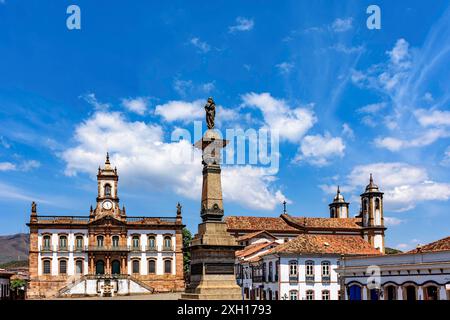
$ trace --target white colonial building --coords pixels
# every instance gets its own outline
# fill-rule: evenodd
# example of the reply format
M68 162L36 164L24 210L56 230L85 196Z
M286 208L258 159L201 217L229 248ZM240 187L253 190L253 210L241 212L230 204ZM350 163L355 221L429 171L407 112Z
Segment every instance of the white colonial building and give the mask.
M342 280L342 289L345 293L345 300L450 300L450 236L406 253L378 256L345 257L341 259L340 266L337 270Z
M281 244L275 241L250 245L237 253L237 280L243 289L243 295L245 299L275 300L340 300L340 284L336 270L339 265L339 260L342 255L352 256L357 255L380 255L380 252L359 236L347 235L318 235L302 234L294 239Z
M4 271L6 270L0 269L0 300L8 300L10 297L10 279L14 274L15 273Z

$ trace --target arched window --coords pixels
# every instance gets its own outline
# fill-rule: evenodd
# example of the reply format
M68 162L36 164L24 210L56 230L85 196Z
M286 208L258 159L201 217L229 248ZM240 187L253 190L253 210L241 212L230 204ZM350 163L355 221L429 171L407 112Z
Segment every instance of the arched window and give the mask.
M328 290L323 290L322 293L322 300L330 300L330 291Z
M114 275L119 275L121 273L120 262L119 260L113 260L111 266L112 272L110 272Z
M307 290L306 293L306 300L314 300L314 291L312 290Z
M75 264L76 274L83 274L83 261L81 260L76 260Z
M272 282L273 280L273 263L271 262L269 262L269 282Z
M104 245L104 237L102 236L97 236L97 246L99 247L103 247Z
M416 287L412 285L409 285L404 288L405 292L406 300L411 301L416 301Z
M132 245L133 249L138 249L140 246L140 239L138 238L141 238L137 235L136 235L132 237Z
M156 261L154 260L149 260L148 263L148 273L151 274L155 274L156 272Z
M368 212L368 200L366 199L364 199L363 204L363 210L364 212Z
M132 263L132 272L133 274L137 274L139 273L140 261L138 260L133 260Z
M43 274L51 274L51 261L49 260L44 260L43 263Z
M377 198L375 200L375 209L378 210L380 209L380 200L381 199Z
M309 260L305 262L305 271L306 281L314 281L314 261L310 260Z
M332 208L331 211L331 217L334 218L336 217L335 210L335 208Z
M104 273L104 261L100 260L99 259L96 263L96 274L101 275L105 274Z
M439 300L439 290L437 286L433 285L430 285L424 288L424 300Z
M292 277L297 277L298 273L298 267L297 262L296 260L292 260L290 261L289 262L289 276Z
M289 296L290 300L298 300L298 291L296 290L290 290L289 292Z
M63 235L62 234L59 238L59 246L60 250L64 250L67 249L67 236Z
M396 293L397 289L396 286L392 285L390 285L386 287L384 291L385 291L386 300L396 300Z
M324 261L321 263L322 269L322 277L330 277L330 262L328 261Z
M79 235L80 236L76 236L75 242L75 246L77 250L81 250L83 247L83 236Z
M172 261L170 259L166 259L165 261L164 259L164 273L169 274L173 273L172 272Z
M45 235L43 238L43 250L50 251L51 249L51 239L50 235Z
M170 250L172 249L172 245L171 236L165 236L164 239L164 249L166 250Z
M63 259L62 258L59 262L59 274L66 274L67 272L67 260Z
M104 195L108 197L109 196L111 196L111 185L109 184L105 184L104 189Z
M112 246L116 248L119 247L119 236L113 236L112 239Z
M154 250L156 247L156 243L155 236L149 236L148 239L148 247L150 250Z

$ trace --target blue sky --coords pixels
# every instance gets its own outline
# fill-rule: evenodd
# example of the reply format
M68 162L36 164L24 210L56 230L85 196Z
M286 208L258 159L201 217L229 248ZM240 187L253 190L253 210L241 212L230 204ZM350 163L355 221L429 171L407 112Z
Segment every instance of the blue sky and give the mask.
M203 120L203 104L208 96L213 96L218 106L218 128L268 128L280 131L280 165L275 175L260 165L223 166L225 213L229 215L277 216L281 213L283 200L287 198L290 215L327 217L329 204L338 183L354 215L359 211L359 197L371 172L385 194L386 245L405 250L449 235L450 161L450 78L450 7L447 1L376 1L381 9L381 30L368 30L366 25L368 1L238 1L173 1L169 3L142 1L31 1L2 0L0 4L0 219L0 234L25 232L31 201L36 199L40 214L86 215L96 196L95 173L107 150L119 171L121 203L126 205L128 215L175 215L177 201L182 202L184 221L193 232L199 220L201 168L199 161L177 166L170 158L173 151L189 149L189 143L171 141L171 133L178 128L193 131L193 120ZM81 8L81 30L68 30L66 8L75 3Z

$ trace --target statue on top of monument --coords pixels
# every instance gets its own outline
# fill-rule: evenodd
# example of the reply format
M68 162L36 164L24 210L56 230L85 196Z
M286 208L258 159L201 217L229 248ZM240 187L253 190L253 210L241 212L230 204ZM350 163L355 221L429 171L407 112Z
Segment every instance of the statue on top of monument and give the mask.
M212 129L214 128L215 112L215 103L212 97L209 97L207 101L207 103L204 108L205 108L206 114L206 121L208 129Z

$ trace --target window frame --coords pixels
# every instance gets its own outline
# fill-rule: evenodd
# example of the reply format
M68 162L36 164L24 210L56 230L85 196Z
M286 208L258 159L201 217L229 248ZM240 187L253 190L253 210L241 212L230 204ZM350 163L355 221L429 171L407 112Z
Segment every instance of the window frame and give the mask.
M298 300L299 296L298 294L298 290L294 289L290 290L289 291L289 300ZM293 294L295 294L295 299L293 299Z
M97 235L96 238L97 247L101 248L104 247L105 239L106 238L102 235Z
M64 258L60 258L58 262L58 274L61 275L67 275L68 273L68 259ZM64 271L63 268L63 263L64 265Z
M322 295L321 293L322 300L328 301L329 299L330 301L330 290L324 289L326 290L322 290ZM325 296L327 296L327 299L325 299Z
M52 273L52 260L48 258L42 260L42 274L45 275L51 275ZM46 272L46 263L48 263L48 272Z
M305 299L309 301L315 300L315 294L314 290L310 289L305 291ZM310 297L312 298L309 298Z
M158 273L156 271L157 262L156 259L148 259L147 265L148 269L148 274L154 274ZM151 270L150 265L150 264L153 263L154 267L153 273Z
M165 259L164 258L163 263L164 274L172 274L172 259ZM168 273L166 269L166 264L167 265L171 266L169 267L170 269Z
M140 272L140 260L138 259L132 259L131 268L131 273L134 274L139 274ZM135 269L136 271L135 266L137 266L137 271L136 273Z
M172 235L164 235L163 240L163 249L166 250L172 250ZM166 239L167 240L169 241L169 245L167 247L166 243Z
M75 275L83 275L84 273L84 260L82 259L76 259L75 262ZM81 265L81 272L78 272L78 266L79 262Z
M296 260L290 260L288 264L289 264L289 277L294 277L298 276L298 261Z
M104 186L104 196L107 197L111 197L112 195L112 186L108 183L107 182ZM109 192L106 191L108 190Z

